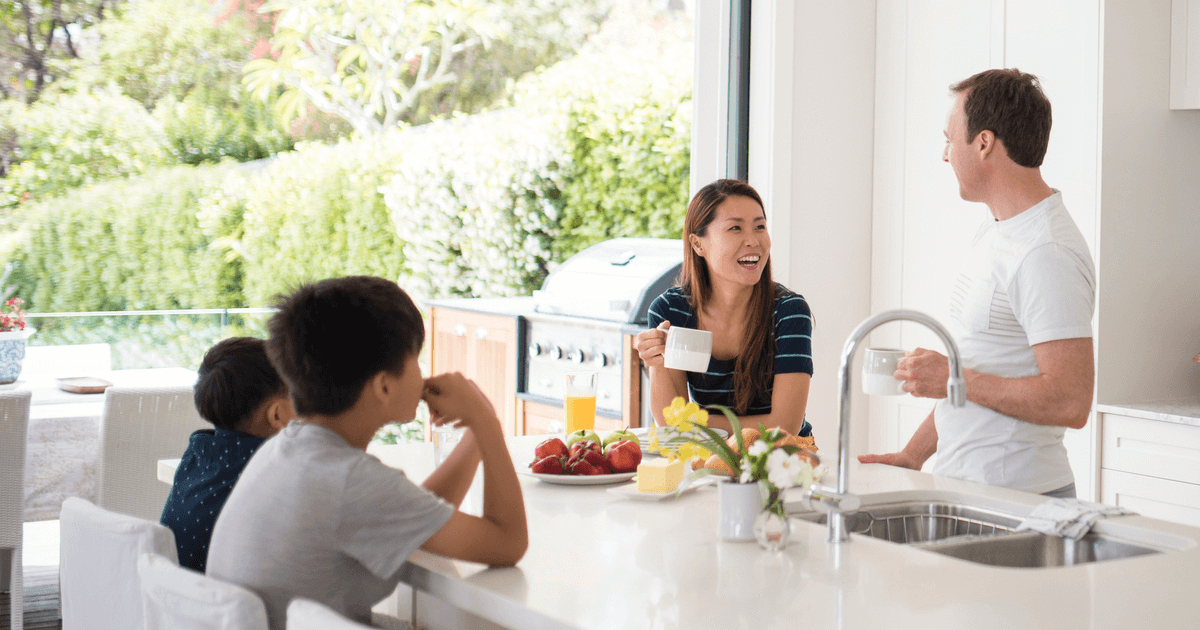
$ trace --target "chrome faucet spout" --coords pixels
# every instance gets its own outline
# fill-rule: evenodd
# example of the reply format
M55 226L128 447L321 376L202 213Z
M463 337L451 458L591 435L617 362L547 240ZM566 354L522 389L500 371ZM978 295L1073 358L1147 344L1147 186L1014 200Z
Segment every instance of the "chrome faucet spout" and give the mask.
M828 542L838 543L848 540L849 536L847 531L842 507L855 506L856 502L845 502L844 497L849 496L850 444L850 400L851 384L850 371L853 358L862 341L872 330L885 323L901 320L919 323L931 329L942 341L947 351L950 373L947 385L948 399L953 406L960 407L966 404L966 389L958 347L946 328L933 318L921 312L910 310L891 310L872 316L865 320L851 333L844 346L839 369L838 442L838 470L836 490L825 493L832 496L843 497L841 501L830 506L828 521L829 527ZM811 494L817 498L821 489L813 488Z

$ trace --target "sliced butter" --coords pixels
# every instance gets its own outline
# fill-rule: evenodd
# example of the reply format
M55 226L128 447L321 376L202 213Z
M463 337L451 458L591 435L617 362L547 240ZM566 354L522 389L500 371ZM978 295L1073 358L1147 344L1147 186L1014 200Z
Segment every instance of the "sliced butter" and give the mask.
M665 459L655 459L648 462L639 464L637 470L637 484L639 492L650 492L661 493L674 491L681 482L684 471L684 463L680 460L669 462Z

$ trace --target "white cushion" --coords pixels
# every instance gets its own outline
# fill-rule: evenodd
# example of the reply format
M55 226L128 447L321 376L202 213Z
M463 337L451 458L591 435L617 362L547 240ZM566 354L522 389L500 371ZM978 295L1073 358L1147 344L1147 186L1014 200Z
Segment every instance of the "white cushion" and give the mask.
M173 532L157 522L104 510L83 499L72 497L63 502L60 518L60 577L63 630L127 630L143 628L142 598L137 566L139 556L153 551L177 563L177 554Z
M219 630L224 629L255 630L268 628L267 612L261 598L245 588L210 577L180 566L168 558L152 553L141 555L138 567L141 580L146 630Z
M298 598L291 601L287 610L287 630L375 630L370 626L364 625L350 620L323 604L315 601L302 598Z

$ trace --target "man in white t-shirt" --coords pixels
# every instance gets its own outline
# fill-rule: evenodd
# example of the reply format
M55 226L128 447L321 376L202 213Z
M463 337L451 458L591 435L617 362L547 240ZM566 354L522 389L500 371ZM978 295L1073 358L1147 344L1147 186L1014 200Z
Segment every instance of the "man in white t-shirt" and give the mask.
M1084 427L1090 412L1094 382L1092 327L1096 286L1094 265L1084 239L1062 203L1062 194L1046 185L1040 172L1051 129L1051 107L1036 77L1011 69L985 71L951 87L956 99L947 121L944 160L953 166L963 200L987 204L991 217L979 229L952 291L949 327L962 355L968 403L957 410L947 403L948 361L943 354L918 347L898 363L895 378L905 381L904 389L915 396L938 399L934 409L900 453L859 456L859 462L889 464L918 470L937 451L935 474L1059 497L1075 497L1074 481L1062 440L1066 429Z

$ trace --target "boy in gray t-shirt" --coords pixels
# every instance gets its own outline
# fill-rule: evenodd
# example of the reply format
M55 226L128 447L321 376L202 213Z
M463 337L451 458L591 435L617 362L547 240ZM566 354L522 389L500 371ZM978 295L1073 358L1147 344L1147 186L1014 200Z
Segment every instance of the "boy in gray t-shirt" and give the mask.
M248 464L215 524L208 560L208 575L249 588L264 598L272 630L285 630L287 604L297 596L319 601L360 622L370 622L370 608L394 590L402 563L418 548L460 559L497 565L515 565L529 544L520 487L494 410L475 385L457 373L423 379L416 361L425 335L417 307L395 283L377 278L348 276L305 286L283 301L269 325L268 351L274 365L289 385L298 419L263 445ZM468 429L451 456L419 486L364 451L376 431L388 422L412 420L419 400L427 400L433 423L456 422ZM484 469L484 515L478 518L456 511L481 461Z

